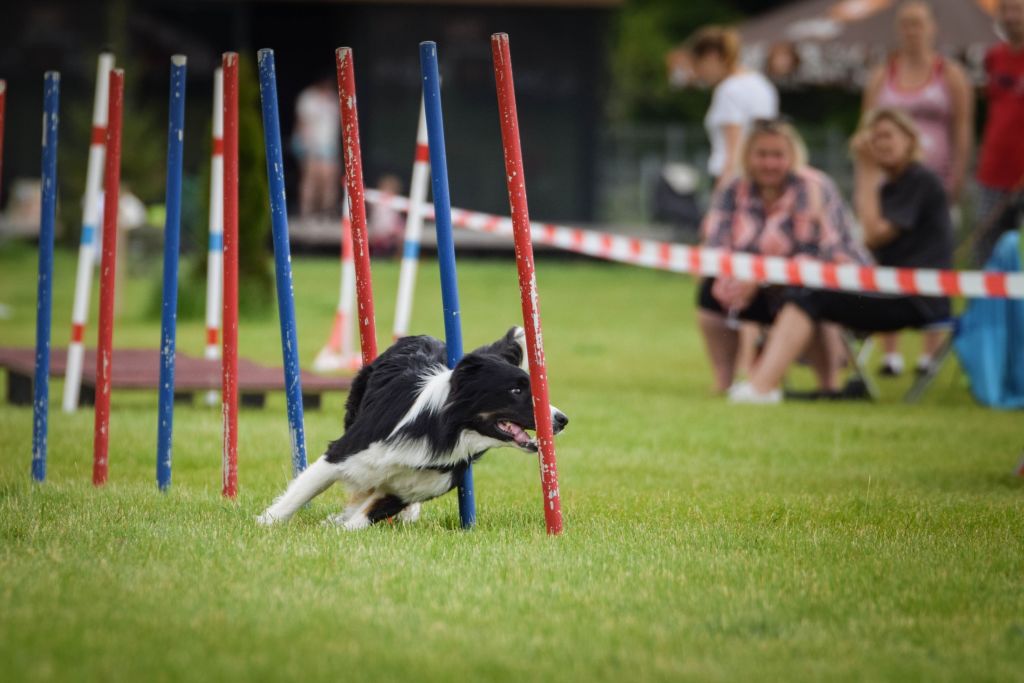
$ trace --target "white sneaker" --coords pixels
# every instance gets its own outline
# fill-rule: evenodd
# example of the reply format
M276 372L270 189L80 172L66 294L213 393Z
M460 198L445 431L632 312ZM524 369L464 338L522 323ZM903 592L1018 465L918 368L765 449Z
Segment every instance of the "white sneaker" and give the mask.
M781 389L776 389L763 393L759 392L748 382L742 382L731 387L728 394L728 402L735 404L778 404L782 402L782 393Z

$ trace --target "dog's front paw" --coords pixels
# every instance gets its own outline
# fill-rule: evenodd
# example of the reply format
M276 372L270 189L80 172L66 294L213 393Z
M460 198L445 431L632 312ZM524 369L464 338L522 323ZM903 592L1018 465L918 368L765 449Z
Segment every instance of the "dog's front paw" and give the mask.
M415 523L420 519L421 513L421 504L417 502L409 505L400 512L397 517L400 522L407 524Z
M273 526L281 521L275 516L268 509L255 518L257 523L258 524L264 526Z

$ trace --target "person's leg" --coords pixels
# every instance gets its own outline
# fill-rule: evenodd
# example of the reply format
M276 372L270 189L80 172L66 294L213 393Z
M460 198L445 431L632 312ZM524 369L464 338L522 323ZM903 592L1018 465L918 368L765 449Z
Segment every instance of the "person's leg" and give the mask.
M844 353L840 334L840 327L830 323L821 323L815 326L814 332L807 350L809 359L817 378L819 390L825 392L833 392L837 390L838 384L838 370Z
M708 357L711 362L715 380L716 392L723 393L732 385L735 374L737 352L739 345L739 336L736 330L731 329L728 325L725 316L719 313L703 309L698 309L698 321L706 346Z
M338 214L339 210L339 187L340 183L339 166L335 158L332 157L324 161L324 173L325 177L324 181L323 198L323 211L332 217Z
M886 376L897 376L901 374L904 368L904 361L899 349L899 333L886 333L878 335L881 340L884 355L882 367L880 373Z
M313 166L314 162L307 156L302 163L299 189L300 209L300 217L307 218L312 214L315 189L315 182Z
M766 394L778 388L787 369L806 348L814 333L814 321L799 307L789 302L783 307L770 331L767 344L751 376L750 384L758 393Z
M761 332L761 326L755 323L741 322L738 332L738 348L736 360L736 376L742 378L748 378L754 366L757 354L757 345Z
M1015 228L1020 210L1020 202L1011 197L1010 191L987 187L979 183L978 190L973 251L974 267L981 268L990 256L999 238L1005 231Z

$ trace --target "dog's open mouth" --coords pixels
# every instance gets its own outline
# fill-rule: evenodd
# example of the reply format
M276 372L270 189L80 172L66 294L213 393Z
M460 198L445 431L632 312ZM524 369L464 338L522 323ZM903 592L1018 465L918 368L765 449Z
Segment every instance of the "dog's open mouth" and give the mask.
M510 436L517 446L525 450L535 452L538 450L538 444L527 432L523 427L513 422L505 420L502 420L497 423L497 428L502 432Z

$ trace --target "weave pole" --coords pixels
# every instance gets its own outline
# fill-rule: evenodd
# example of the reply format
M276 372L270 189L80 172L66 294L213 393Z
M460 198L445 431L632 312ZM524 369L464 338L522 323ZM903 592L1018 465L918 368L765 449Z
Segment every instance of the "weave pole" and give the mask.
M427 130L442 298L448 367L453 369L463 355L457 276L453 238L447 168L436 43L431 40L420 43L421 74L423 81L423 100ZM469 528L476 524L475 500L472 467L468 462L458 484L458 495L460 520L462 528Z
M409 196L409 206L407 214L393 331L393 338L396 340L408 334L415 287L423 221L423 207L426 201L430 166L430 162L424 106L421 98L421 104L417 131L416 146Z
M112 363L114 300L120 173L124 77L124 69L113 69L109 74L108 121L106 136L102 254L100 280L100 301L98 330L95 408L93 485L100 486L106 482L108 475L108 462L110 391Z
M520 289L539 448L540 469L546 526L549 534L560 534L563 527L560 503L547 377L542 337L539 296L537 287L516 105L508 35L503 32L491 35L491 43L505 163L505 173L511 208Z
M301 381L294 307L294 294L292 278L282 152L278 108L274 54L272 49L265 48L258 51L259 76L268 179L269 183L277 294L286 389L287 407L292 454L293 473L298 476L306 467L306 459Z
M356 290L361 349L363 365L368 365L377 357L377 347L371 270L369 252L358 118L352 49L347 47L341 47L336 49L336 64L338 83L343 152L346 183L350 205L353 249L355 264Z
M353 353L353 311L355 300L355 272L348 193L343 191L341 226L341 245L340 258L341 270L338 302L328 342L318 353L313 362L313 370L320 372L325 372L341 370L358 370L361 365L361 355Z
M224 166L223 143L223 69L218 67L214 72L209 201L206 306L206 344L203 356L210 361L220 358L220 349L218 337L221 321L223 269L223 237L224 217L223 204ZM207 393L206 401L208 405L215 405L218 399L217 391L213 390Z
M239 187L238 134L238 53L228 52L222 55L223 83L223 225L224 229L223 250L223 320L222 345L222 496L234 499L238 493L237 462L238 389L237 380L238 288L238 191Z
M186 56L178 54L171 57L166 191L165 197L166 211L164 238L164 248L159 392L158 405L157 481L159 490L166 491L171 481L175 369L176 325L180 242L183 137L186 88Z
M106 131L108 118L109 76L115 63L113 54L105 52L99 55L92 118L91 144L89 149L82 223L72 314L70 341L68 347L62 406L63 412L74 413L78 408L84 353L84 332L89 313L90 295L97 253L97 239L100 228L101 215L101 194L106 146Z
M32 478L40 482L45 480L46 470L49 398L49 369L50 351L55 217L57 184L57 153L59 118L60 74L49 70L44 76L44 107L42 141L41 181L42 187L37 292L36 342L33 414Z

